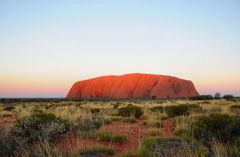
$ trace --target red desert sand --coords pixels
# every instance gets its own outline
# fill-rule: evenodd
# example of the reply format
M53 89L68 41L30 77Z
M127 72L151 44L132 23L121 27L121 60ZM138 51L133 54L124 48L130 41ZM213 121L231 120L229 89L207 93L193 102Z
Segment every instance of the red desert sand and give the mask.
M116 76L112 75L99 77L81 81L74 83L67 96L67 98L176 98L197 96L198 94L192 82L193 81L181 79L175 77L162 75L148 74L141 74L137 73L135 74L128 74L120 76Z

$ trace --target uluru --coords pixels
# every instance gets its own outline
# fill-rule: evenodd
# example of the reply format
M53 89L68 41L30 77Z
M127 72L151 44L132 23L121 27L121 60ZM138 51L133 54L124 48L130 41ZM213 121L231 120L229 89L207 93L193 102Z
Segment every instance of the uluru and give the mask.
M195 88L194 84L190 80L186 80L171 76L151 74L145 74L135 73L133 74L129 74L118 76L113 75L98 77L86 80L80 81L74 83L69 92L66 98L176 98L197 96L199 94Z

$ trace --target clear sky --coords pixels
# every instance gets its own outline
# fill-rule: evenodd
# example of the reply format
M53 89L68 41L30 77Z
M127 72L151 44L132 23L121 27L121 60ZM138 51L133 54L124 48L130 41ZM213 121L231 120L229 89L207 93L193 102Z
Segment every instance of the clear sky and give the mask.
M0 97L65 97L72 84L76 81L102 75L134 73L149 73L169 75L192 80L200 94L211 94L218 92L240 95L240 0L234 0L78 0L74 1L70 0L0 0Z

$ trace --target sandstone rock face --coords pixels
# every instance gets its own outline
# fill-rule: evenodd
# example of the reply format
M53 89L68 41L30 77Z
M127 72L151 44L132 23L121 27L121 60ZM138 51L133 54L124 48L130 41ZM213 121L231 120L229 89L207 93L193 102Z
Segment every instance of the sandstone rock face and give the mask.
M72 87L68 93L67 98L154 98L171 98L190 97L198 95L198 93L195 88L192 82L188 80L185 80L170 76L149 74L141 74L137 73L135 74L128 74L120 76L104 76L86 80L76 82Z

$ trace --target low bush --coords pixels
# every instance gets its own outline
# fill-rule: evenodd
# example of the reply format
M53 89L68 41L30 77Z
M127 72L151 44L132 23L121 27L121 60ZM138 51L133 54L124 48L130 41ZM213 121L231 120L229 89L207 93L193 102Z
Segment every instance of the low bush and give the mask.
M100 112L100 109L98 108L91 108L91 112L92 114L96 114Z
M113 106L113 108L117 109L120 105L120 103L114 103Z
M200 140L205 144L209 145L209 146L215 141L219 141L223 143L231 143L240 138L240 118L235 116L224 115L218 114L211 114L210 116L204 117L199 118L194 124L193 122L193 133L194 137Z
M12 133L18 138L23 141L29 143L27 142L37 141L41 139L46 139L51 140L65 133L70 130L70 123L66 120L60 119L62 118L56 118L54 114L42 113L36 113L22 119L18 120L12 129Z
M156 112L161 112L161 114L164 110L164 107L162 106L156 106L152 108L151 107L151 111Z
M128 106L120 108L118 111L118 115L125 117L129 117L132 116L136 118L140 118L143 114L143 112L141 108L137 106L129 105Z
M189 110L188 105L176 105L172 106L167 106L165 107L165 111L169 118L170 117L174 117L183 115L187 115L189 114L188 110L188 108Z

